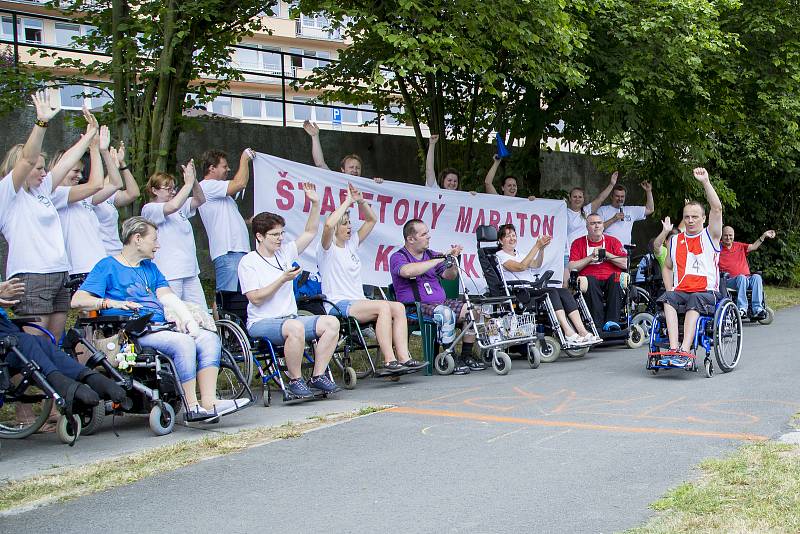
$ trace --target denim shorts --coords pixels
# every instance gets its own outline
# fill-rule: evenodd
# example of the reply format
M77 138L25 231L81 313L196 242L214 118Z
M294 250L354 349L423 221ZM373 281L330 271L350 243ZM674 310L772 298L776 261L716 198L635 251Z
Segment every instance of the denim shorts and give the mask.
M285 338L282 332L282 327L285 322L292 319L299 321L303 324L306 341L311 341L317 339L316 326L319 316L293 315L284 317L263 319L255 323L248 330L249 334L254 338L266 338L274 345L284 346Z
M217 291L237 291L239 285L238 272L238 266L240 261L247 254L244 252L229 252L214 259L213 263L215 270L215 282Z
M349 317L349 311L352 305L356 301L352 300L343 300L335 302L335 307L331 306L327 313L330 315L339 316L344 318Z

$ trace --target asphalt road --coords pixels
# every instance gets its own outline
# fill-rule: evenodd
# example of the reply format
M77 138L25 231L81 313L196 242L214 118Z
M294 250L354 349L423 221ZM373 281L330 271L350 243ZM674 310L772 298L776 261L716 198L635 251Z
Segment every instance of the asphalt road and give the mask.
M800 308L780 312L772 326L745 326L744 354L736 371L706 379L702 373L672 372L653 376L644 369L645 349L600 349L579 360L565 359L530 370L525 360L516 360L509 376L495 376L491 370L462 377L411 377L398 386L372 381L361 384L354 392L342 392L337 402L370 405L392 403L397 408L195 465L100 494L0 519L1 532L383 532L614 532L638 525L651 515L648 505L670 488L697 475L696 464L706 457L721 457L745 443L780 437L789 430L789 418L800 410L797 382L800 366L791 334L800 322ZM254 419L264 409L290 420L295 410L335 411L333 401L295 406L256 407L244 413ZM113 447L113 434L89 438ZM22 463L26 455L11 450Z

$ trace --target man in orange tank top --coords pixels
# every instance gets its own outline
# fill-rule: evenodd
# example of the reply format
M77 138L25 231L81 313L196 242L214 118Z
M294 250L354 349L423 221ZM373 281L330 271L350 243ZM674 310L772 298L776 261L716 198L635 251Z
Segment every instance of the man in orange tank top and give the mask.
M698 202L689 202L684 206L683 213L684 231L671 238L668 248L669 252L662 271L664 283L668 291L658 299L663 305L667 326L670 350L687 355L690 351L694 338L697 320L701 314L710 315L714 313L719 287L718 264L722 231L722 205L705 168L695 168L693 172L694 178L702 185L710 208L707 228L704 206ZM678 309L685 310L683 341L679 341Z

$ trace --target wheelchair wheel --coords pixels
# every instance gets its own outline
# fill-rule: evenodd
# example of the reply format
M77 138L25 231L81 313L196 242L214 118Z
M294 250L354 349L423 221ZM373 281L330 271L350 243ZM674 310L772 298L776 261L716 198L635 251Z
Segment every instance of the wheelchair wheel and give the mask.
M446 352L437 355L434 360L434 367L437 374L442 375L449 375L454 371L455 367L455 361L453 355Z
M730 372L738 363L742 348L742 325L741 318L735 305L731 300L725 300L716 310L713 322L714 327L713 338L713 347L715 358L720 369L724 372Z
M505 352L497 351L492 359L492 366L497 375L506 375L510 371L512 364L510 356Z
M72 424L66 415L59 416L56 426L56 433L61 442L67 444L72 444L80 436L82 424L81 423L81 418L76 414L72 414Z
M166 435L172 432L173 430L176 418L174 409L168 403L163 403L163 408L157 404L153 406L149 414L149 425L151 430L155 435L160 436Z
M632 325L637 325L641 327L645 335L645 341L649 341L650 333L654 319L653 315L647 312L637 313L632 319L631 322Z
M764 319L758 321L758 322L763 325L767 325L771 324L774 320L775 316L775 314L774 310L767 306L764 309L767 315L768 316Z
M589 352L589 347L581 347L583 348L567 349L562 349L564 354L572 358L579 358L584 356Z
M628 338L626 339L626 343L629 348L634 349L641 347L647 340L647 336L641 326L633 324L631 324Z
M545 336L539 343L539 349L541 356L541 362L546 363L550 363L555 361L559 358L561 350L560 342L555 338L551 336Z
M527 359L529 364L532 369L536 369L540 366L541 360L541 354L538 347L535 342L527 344Z
M86 412L81 415L82 430L81 431L81 435L92 435L98 431L101 427L105 418L106 412L105 401L101 401L97 406L93 407L91 411Z
M235 399L241 397L245 392L245 388L233 368L237 366L245 383L249 385L252 381L254 372L252 353L248 336L239 325L232 321L223 319L215 322L223 347L217 384L218 398L223 399Z
M709 378L713 377L714 371L713 364L711 360L707 358L704 361L704 367L705 375L708 379Z
M40 393L42 397L38 402L27 403L13 402L8 402L0 408L0 438L9 439L23 439L37 432L45 423L51 414L53 406L53 400L44 396Z
M357 383L358 379L357 373L353 367L345 367L343 371L343 384L346 389L351 390L355 388Z

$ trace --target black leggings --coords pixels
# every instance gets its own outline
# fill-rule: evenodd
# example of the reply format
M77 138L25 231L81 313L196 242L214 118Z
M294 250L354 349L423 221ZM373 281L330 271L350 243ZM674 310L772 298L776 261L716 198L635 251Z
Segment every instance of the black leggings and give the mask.
M544 290L549 296L554 309L557 311L563 309L567 315L577 310L578 306L572 294L568 289L562 288L545 288Z
M16 337L18 350L30 360L38 364L42 372L46 376L55 371L59 371L69 378L77 379L81 372L85 371L87 368L76 360L62 351L47 338L43 336L36 336L22 332L12 323L4 318L0 318L0 338L10 335ZM6 356L6 362L12 369L17 370L21 369L23 365L18 356L10 351Z

